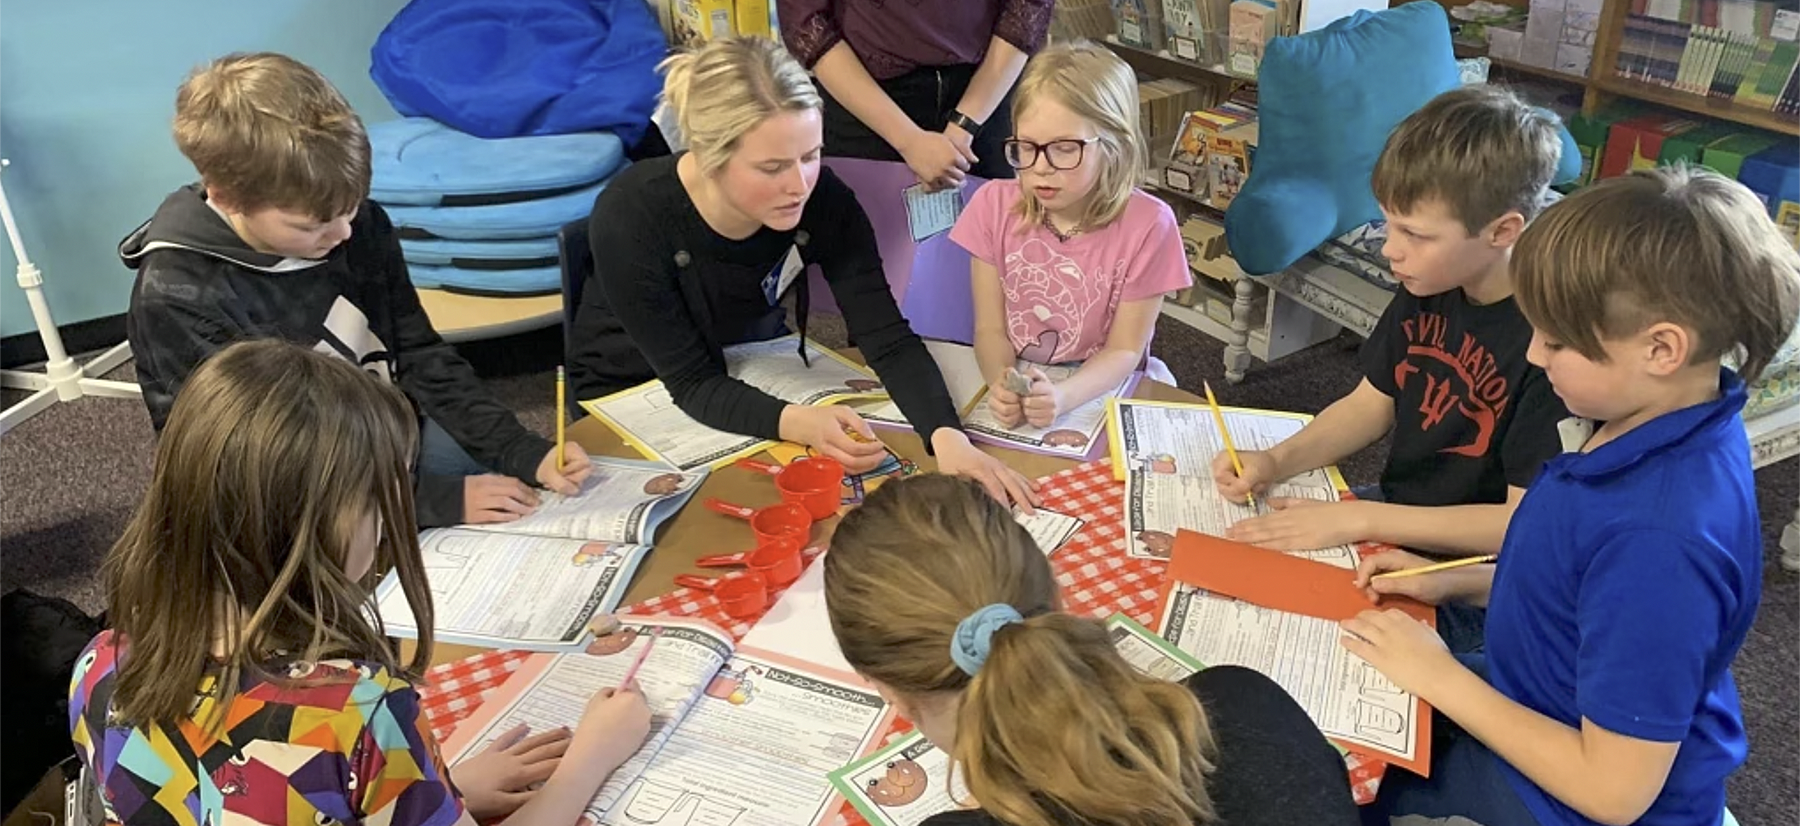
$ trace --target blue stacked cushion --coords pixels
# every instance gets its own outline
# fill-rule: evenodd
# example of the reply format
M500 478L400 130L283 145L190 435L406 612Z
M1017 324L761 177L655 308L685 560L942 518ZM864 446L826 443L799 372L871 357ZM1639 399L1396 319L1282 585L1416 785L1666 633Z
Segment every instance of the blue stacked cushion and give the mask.
M371 196L384 206L398 231L415 285L485 295L535 295L559 292L560 276L556 261L556 229L587 214L608 179L625 163L623 143L611 133L587 133L495 139L479 139L422 117L375 124L369 130L373 160Z

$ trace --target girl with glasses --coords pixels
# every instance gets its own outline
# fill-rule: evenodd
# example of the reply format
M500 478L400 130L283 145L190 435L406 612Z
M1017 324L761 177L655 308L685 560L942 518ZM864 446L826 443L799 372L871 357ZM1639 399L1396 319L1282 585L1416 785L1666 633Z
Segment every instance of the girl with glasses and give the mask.
M1006 161L1019 172L1016 180L994 180L978 190L949 236L970 253L977 358L989 387L988 404L1005 425L1047 428L1059 416L1113 390L1145 362L1164 294L1193 284L1175 218L1168 205L1136 188L1148 155L1140 133L1137 85L1131 69L1110 51L1085 41L1049 47L1029 61L1016 89L1013 111L1015 134L1003 144ZM1006 374L1019 359L1036 364L1081 363L1080 368L1061 382L1053 382L1036 366L1026 366L1029 390L1008 389ZM1158 361L1150 366L1150 376L1174 383Z

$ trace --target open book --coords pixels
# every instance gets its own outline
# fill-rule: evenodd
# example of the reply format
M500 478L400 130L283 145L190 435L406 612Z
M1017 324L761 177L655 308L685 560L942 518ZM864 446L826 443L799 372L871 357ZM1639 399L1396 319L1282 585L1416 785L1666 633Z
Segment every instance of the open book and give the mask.
M616 431L624 441L646 456L685 471L705 467L718 468L765 449L771 443L761 438L720 431L695 421L676 406L662 380L653 381L597 399L581 401L581 407ZM825 405L843 401L885 398L887 393L873 373L815 342L806 341L811 367L799 356L796 334L770 340L736 345L723 349L728 375L793 405Z
M1244 501L1229 501L1218 491L1211 472L1213 457L1226 449L1212 412L1207 405L1118 399L1110 404L1108 417L1114 474L1126 483L1123 503L1128 553L1133 557L1167 559L1177 531L1183 528L1222 537L1235 522L1267 511L1267 497L1292 497L1337 502L1347 487L1334 467L1307 471L1269 487L1254 510ZM1312 417L1301 414L1224 407L1223 416L1238 451L1264 451L1299 432ZM1354 569L1357 557L1349 545L1296 553L1341 568Z
M831 782L872 826L916 826L932 815L961 808L973 803L960 776L952 776L948 756L915 732L896 739L869 756L831 773ZM1104 621L1116 647L1130 664L1146 675L1172 681L1183 680L1203 667L1200 662L1122 614L1115 614Z
M641 649L659 635L636 677L653 714L646 744L608 779L587 807L582 826L695 826L703 823L736 826L804 826L821 823L837 812L837 798L827 774L866 753L888 728L893 715L877 693L852 676L733 644L727 632L698 620L624 616L621 631L598 640L599 653L533 654L472 716L461 723L442 749L451 766L479 752L500 734L523 722L536 732L577 724L590 697L599 689L618 685Z
M594 458L594 470L575 497L542 491L536 512L511 523L424 531L420 543L435 607L437 639L444 642L533 650L573 650L587 643L588 623L594 614L612 611L620 602L659 525L680 509L702 485L707 471L680 473L646 462ZM416 620L394 574L390 572L376 589L377 606L388 633L402 637L417 637Z
M987 384L982 375L972 347L943 341L928 341L927 347L938 365L952 399L958 405L965 431L972 440L1043 454L1083 460L1098 457L1103 451L1108 398L1119 396L1129 396L1142 375L1134 372L1112 391L1060 416L1047 428L1036 428L1026 423L1006 428L986 405ZM898 406L890 401L856 404L853 409L873 423L897 427L909 426ZM1036 366L1054 382L1060 382L1074 373L1077 367L1039 365L1021 360L1016 364L1020 372Z

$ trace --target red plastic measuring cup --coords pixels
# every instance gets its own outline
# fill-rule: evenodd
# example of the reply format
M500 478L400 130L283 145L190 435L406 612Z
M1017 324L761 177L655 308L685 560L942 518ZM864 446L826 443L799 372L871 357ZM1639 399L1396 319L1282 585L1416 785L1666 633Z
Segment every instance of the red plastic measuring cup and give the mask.
M783 501L802 505L814 520L826 519L836 514L841 504L841 488L845 473L844 467L837 460L826 457L802 457L784 467L776 464L747 459L736 462L739 466L773 476Z
M741 619L757 617L766 610L769 604L768 584L762 574L754 572L747 572L714 579L687 574L677 575L674 579L676 584L711 592L728 616Z
M786 502L755 509L729 503L712 497L704 502L706 507L720 513L749 521L760 545L771 539L791 534L799 535L803 542L810 532L812 517L806 509L798 505Z

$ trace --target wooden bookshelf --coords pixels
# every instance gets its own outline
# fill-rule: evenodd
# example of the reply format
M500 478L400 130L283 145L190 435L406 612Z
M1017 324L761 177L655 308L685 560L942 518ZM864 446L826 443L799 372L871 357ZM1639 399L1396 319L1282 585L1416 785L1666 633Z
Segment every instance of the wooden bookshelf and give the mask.
M1590 69L1592 79L1587 83L1582 113L1592 116L1611 101L1620 98L1634 99L1669 108L1767 130L1787 136L1800 136L1800 116L1746 106L1731 100L1723 100L1684 92L1654 84L1615 75L1624 27L1630 8L1629 0L1605 0Z
M1653 84L1607 74L1594 80L1590 87L1602 95L1627 97L1683 111L1763 129L1790 136L1800 136L1800 117L1790 114L1744 106L1734 101L1687 93Z
M1116 54L1137 73L1154 78L1174 78L1201 86L1222 87L1221 99L1227 96L1236 86L1252 82L1252 79L1231 75L1222 65L1210 66L1175 58L1165 50L1154 51L1137 47L1118 41L1115 36L1108 36L1101 42Z
M1584 87L1590 83L1590 78L1571 74L1554 69L1502 58L1488 56L1492 68L1541 79Z

